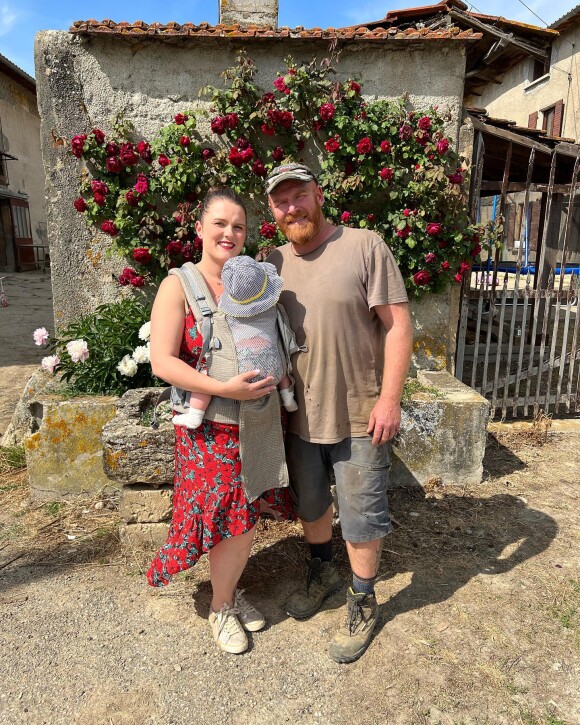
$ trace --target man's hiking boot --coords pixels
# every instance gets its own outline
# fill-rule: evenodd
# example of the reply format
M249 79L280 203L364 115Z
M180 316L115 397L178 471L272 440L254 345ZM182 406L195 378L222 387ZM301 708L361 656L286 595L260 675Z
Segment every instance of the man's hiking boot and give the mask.
M347 593L347 609L345 622L334 636L330 644L329 653L330 658L339 663L348 663L357 660L366 650L371 640L372 634L378 620L378 607L374 594L356 593L350 587Z
M334 562L330 561L323 561L319 558L312 558L307 562L308 568L306 587L293 593L286 604L286 611L288 615L296 619L303 619L311 616L319 610L325 598L338 590L341 586L341 580Z

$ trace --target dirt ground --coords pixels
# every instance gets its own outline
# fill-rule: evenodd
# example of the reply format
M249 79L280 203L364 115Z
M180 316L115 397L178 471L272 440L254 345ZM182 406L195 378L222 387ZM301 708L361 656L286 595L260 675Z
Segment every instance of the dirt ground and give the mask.
M436 488L430 491L394 490L390 496L396 531L386 541L377 589L382 618L368 652L354 665L338 665L327 658L326 647L344 612L345 585L312 619L299 623L287 617L282 604L303 576L304 547L298 526L264 521L243 580L248 595L265 613L270 624L254 636L248 653L238 656L222 654L214 646L206 620L209 603L208 567L205 559L165 589L153 590L145 584L142 558L120 554L114 501L102 499L73 504L28 504L25 474L4 465L0 489L0 715L1 723L167 724L223 722L256 725L286 723L421 725L475 724L572 725L579 723L580 576L578 550L579 436L518 434L490 436L483 484L464 490ZM337 528L336 547L346 583L347 567Z

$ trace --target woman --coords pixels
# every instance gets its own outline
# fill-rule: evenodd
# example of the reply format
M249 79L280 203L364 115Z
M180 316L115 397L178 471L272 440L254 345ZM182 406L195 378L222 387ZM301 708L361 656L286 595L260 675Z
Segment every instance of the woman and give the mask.
M175 462L175 483L172 521L167 541L151 564L147 577L152 586L165 585L171 575L193 566L203 553L209 552L210 575L213 592L209 620L214 638L221 650L239 654L247 649L248 641L244 631L259 631L265 624L264 618L246 599L237 585L248 559L261 506L284 518L294 518L288 489L272 489L250 503L242 485L238 425L205 421L195 430L176 425ZM169 275L161 284L154 303L151 319L151 360L153 372L168 383L187 390L239 401L257 400L276 390L272 376L251 383L259 371L250 371L221 382L194 368L201 352L202 339L178 277ZM205 198L196 230L203 243L202 257L197 267L216 305L223 292L221 275L224 264L241 252L246 236L246 211L242 201L230 188L211 189Z

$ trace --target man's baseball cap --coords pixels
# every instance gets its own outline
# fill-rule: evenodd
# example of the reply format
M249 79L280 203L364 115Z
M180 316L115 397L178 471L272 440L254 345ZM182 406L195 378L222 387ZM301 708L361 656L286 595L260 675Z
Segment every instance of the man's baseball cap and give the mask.
M290 180L296 180L304 182L317 181L316 175L305 165L297 163L289 163L274 168L268 176L265 183L266 194L270 194L276 186L285 181Z

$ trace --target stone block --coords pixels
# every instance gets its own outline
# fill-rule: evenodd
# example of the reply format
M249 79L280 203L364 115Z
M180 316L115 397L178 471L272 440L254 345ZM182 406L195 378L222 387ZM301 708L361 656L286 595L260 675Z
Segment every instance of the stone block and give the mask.
M144 552L153 556L160 547L165 543L169 529L169 523L134 523L132 524L122 524L119 529L119 534L122 545L128 553L133 552Z
M38 430L24 440L32 500L56 500L76 495L90 495L102 490L111 491L114 487L103 471L101 433L103 425L114 417L117 398L111 396L103 397L88 396L68 399L55 395L37 396L34 401L35 417L40 421Z
M442 293L431 294L420 300L411 300L409 306L414 331L413 350L411 365L411 374L417 374L419 370L453 370L456 345L456 330L459 311L459 286L457 285Z
M170 420L162 420L157 431L151 427L150 422L155 402L161 391L159 388L147 388L128 391L119 399L115 417L105 425L102 432L103 452L103 466L107 476L118 485L145 484L160 486L173 483L174 473L174 428Z
M172 511L172 500L173 488L169 486L154 488L140 485L124 486L120 493L119 511L121 520L127 524L142 523L158 523L170 520Z
M393 446L393 463L390 483L391 487L410 485L424 485L435 478L444 485L463 485L480 483L483 471L483 459L486 442L486 431L489 413L489 402L473 390L445 371L419 371L417 377L420 383L435 392L416 393L404 408L401 433Z

